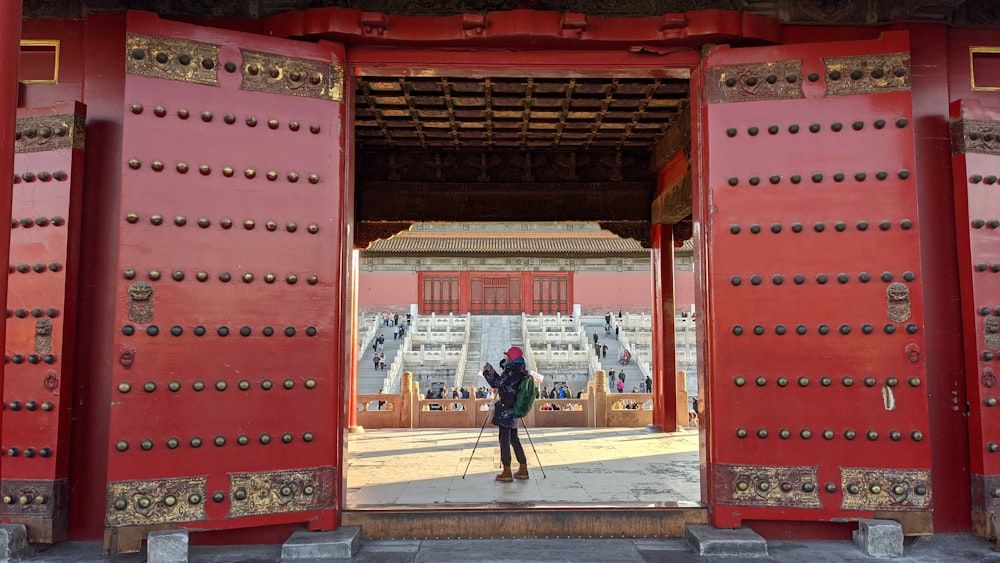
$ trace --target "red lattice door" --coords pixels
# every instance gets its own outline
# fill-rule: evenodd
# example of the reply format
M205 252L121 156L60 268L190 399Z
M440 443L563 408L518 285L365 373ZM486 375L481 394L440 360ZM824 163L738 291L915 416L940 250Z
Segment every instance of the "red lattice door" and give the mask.
M83 181L83 163L85 107L78 103L61 103L51 108L19 110L15 135L15 174L13 181L10 258L8 282L2 437L3 461L0 514L5 521L26 525L31 542L52 543L67 538L70 416L72 401L79 265L79 239Z
M881 40L739 49L717 48L709 53L693 79L698 148L696 214L702 295L699 313L708 332L702 365L706 368L704 412L707 464L702 483L714 525L733 528L745 520L829 521L906 514L907 525L930 529L932 501L919 230L917 215L908 35L887 32Z
M106 518L110 548L133 549L138 545L117 540L155 527L234 528L301 522L323 529L337 525L342 504L342 391L349 361L341 290L347 254L342 227L349 220L344 185L344 51L339 45L302 43L163 21L150 14L128 14L121 201L116 352L111 403Z
M963 316L970 440L973 522L976 533L984 537L996 537L996 516L1000 513L1000 415L998 408L997 378L1000 373L1000 285L1000 185L1000 108L984 108L976 100L954 102L951 107L952 156L956 204L957 240Z

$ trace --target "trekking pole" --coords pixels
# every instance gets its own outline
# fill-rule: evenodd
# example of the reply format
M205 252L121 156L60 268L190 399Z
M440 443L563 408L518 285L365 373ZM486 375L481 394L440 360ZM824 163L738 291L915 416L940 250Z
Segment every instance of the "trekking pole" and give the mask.
M536 461L543 475L543 478L547 478L540 460L529 433L525 424L523 418L521 418L521 423L535 456L536 456Z
M481 431L477 439L472 452L470 454L469 460L466 468L464 473L462 477L464 480L471 464L471 462L486 425L490 418L490 413L492 410L492 403L490 403L490 408L487 412Z

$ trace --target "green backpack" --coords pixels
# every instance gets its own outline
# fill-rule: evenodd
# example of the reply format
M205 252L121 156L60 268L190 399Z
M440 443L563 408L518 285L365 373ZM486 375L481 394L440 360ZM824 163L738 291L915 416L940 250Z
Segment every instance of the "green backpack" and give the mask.
M518 391L515 403L513 407L515 417L520 418L524 417L530 412L537 394L537 389L534 378L530 374L526 373L519 384Z

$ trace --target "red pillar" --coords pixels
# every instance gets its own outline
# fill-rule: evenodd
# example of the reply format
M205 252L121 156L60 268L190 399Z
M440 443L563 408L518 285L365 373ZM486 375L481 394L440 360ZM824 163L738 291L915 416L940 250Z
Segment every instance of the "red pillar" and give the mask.
M652 229L651 271L653 290L652 328L653 374L653 426L669 433L677 430L677 388L674 327L675 322L673 229L671 225L653 224Z
M0 217L10 218L11 212L14 166L14 149L18 92L18 80L22 11L22 0L0 0L0 180L0 185L8 186L0 197ZM1 263L9 263L10 229L0 229L0 248L5 257ZM7 293L7 273L3 272L0 276L0 299L5 309ZM5 342L5 323L0 323L0 342ZM3 367L0 363L0 395L2 395Z

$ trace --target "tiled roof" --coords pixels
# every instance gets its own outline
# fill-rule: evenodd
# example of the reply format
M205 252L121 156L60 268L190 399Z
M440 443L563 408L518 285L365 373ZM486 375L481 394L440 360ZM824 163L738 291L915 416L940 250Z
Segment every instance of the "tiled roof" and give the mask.
M388 239L375 240L364 253L369 254L419 254L452 255L460 254L519 255L534 254L557 255L569 254L582 255L633 254L640 255L648 254L649 250L642 247L640 243L632 239L624 239L609 233L478 233L474 234L458 233L431 233L405 232Z

